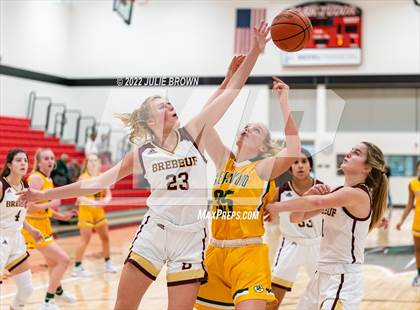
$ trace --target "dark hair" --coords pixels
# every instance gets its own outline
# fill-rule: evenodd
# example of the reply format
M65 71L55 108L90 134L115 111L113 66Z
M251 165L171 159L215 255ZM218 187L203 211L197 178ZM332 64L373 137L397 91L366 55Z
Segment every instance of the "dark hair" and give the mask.
M28 156L26 152L24 150L20 149L13 149L9 151L6 157L6 161L0 174L1 177L6 177L10 174L10 170L8 166L7 165L12 162L15 156L20 153L24 153L28 161Z
M313 168L313 160L312 156L308 150L302 147L301 149L301 153L304 155L305 155L306 158L309 162L311 171ZM290 166L289 170L291 171L292 168Z
M418 169L420 165L420 159L418 162L417 160L416 168Z
M385 166L385 174L387 177L388 178L392 175L391 170L389 166Z
M313 169L313 160L312 156L308 150L304 148L301 148L301 153L303 153L308 160L310 165L310 168Z

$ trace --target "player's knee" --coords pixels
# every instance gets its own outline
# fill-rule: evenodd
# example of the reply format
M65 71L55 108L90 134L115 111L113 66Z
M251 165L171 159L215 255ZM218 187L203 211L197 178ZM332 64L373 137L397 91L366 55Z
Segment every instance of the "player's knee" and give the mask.
M98 234L101 241L104 242L109 242L109 235L105 233L100 233L102 234Z
M90 237L85 237L87 238L83 238L82 241L82 246L86 247L89 243L90 241Z
M63 266L67 268L69 266L71 262L69 256L65 254L64 254L60 256L59 264L61 264Z

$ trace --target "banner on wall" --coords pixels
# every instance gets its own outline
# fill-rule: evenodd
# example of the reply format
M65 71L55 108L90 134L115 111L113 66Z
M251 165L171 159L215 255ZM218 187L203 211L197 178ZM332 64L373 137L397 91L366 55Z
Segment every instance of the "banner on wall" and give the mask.
M288 53L282 51L282 64L285 66L306 66L329 65L360 65L362 60L361 37L362 21L361 19L362 13L361 9L356 6L339 2L321 1L301 4L291 8L300 11L310 19L313 26L313 35L306 48L298 52Z

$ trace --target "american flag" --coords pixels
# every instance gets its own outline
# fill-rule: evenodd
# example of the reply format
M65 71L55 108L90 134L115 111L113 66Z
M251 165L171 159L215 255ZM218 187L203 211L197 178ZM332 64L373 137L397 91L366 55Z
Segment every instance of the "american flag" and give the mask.
M251 36L253 27L258 27L261 21L264 21L266 18L266 9L256 8L251 9L236 9L236 21L235 38L234 55L245 54L249 51L251 43Z

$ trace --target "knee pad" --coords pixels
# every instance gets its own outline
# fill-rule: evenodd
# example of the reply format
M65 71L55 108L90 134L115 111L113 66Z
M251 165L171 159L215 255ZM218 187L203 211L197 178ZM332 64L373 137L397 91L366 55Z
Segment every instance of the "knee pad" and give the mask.
M24 305L29 298L33 291L31 270L27 270L14 276L13 278L14 278L17 288L17 292L13 300L11 305L13 309L22 309Z

